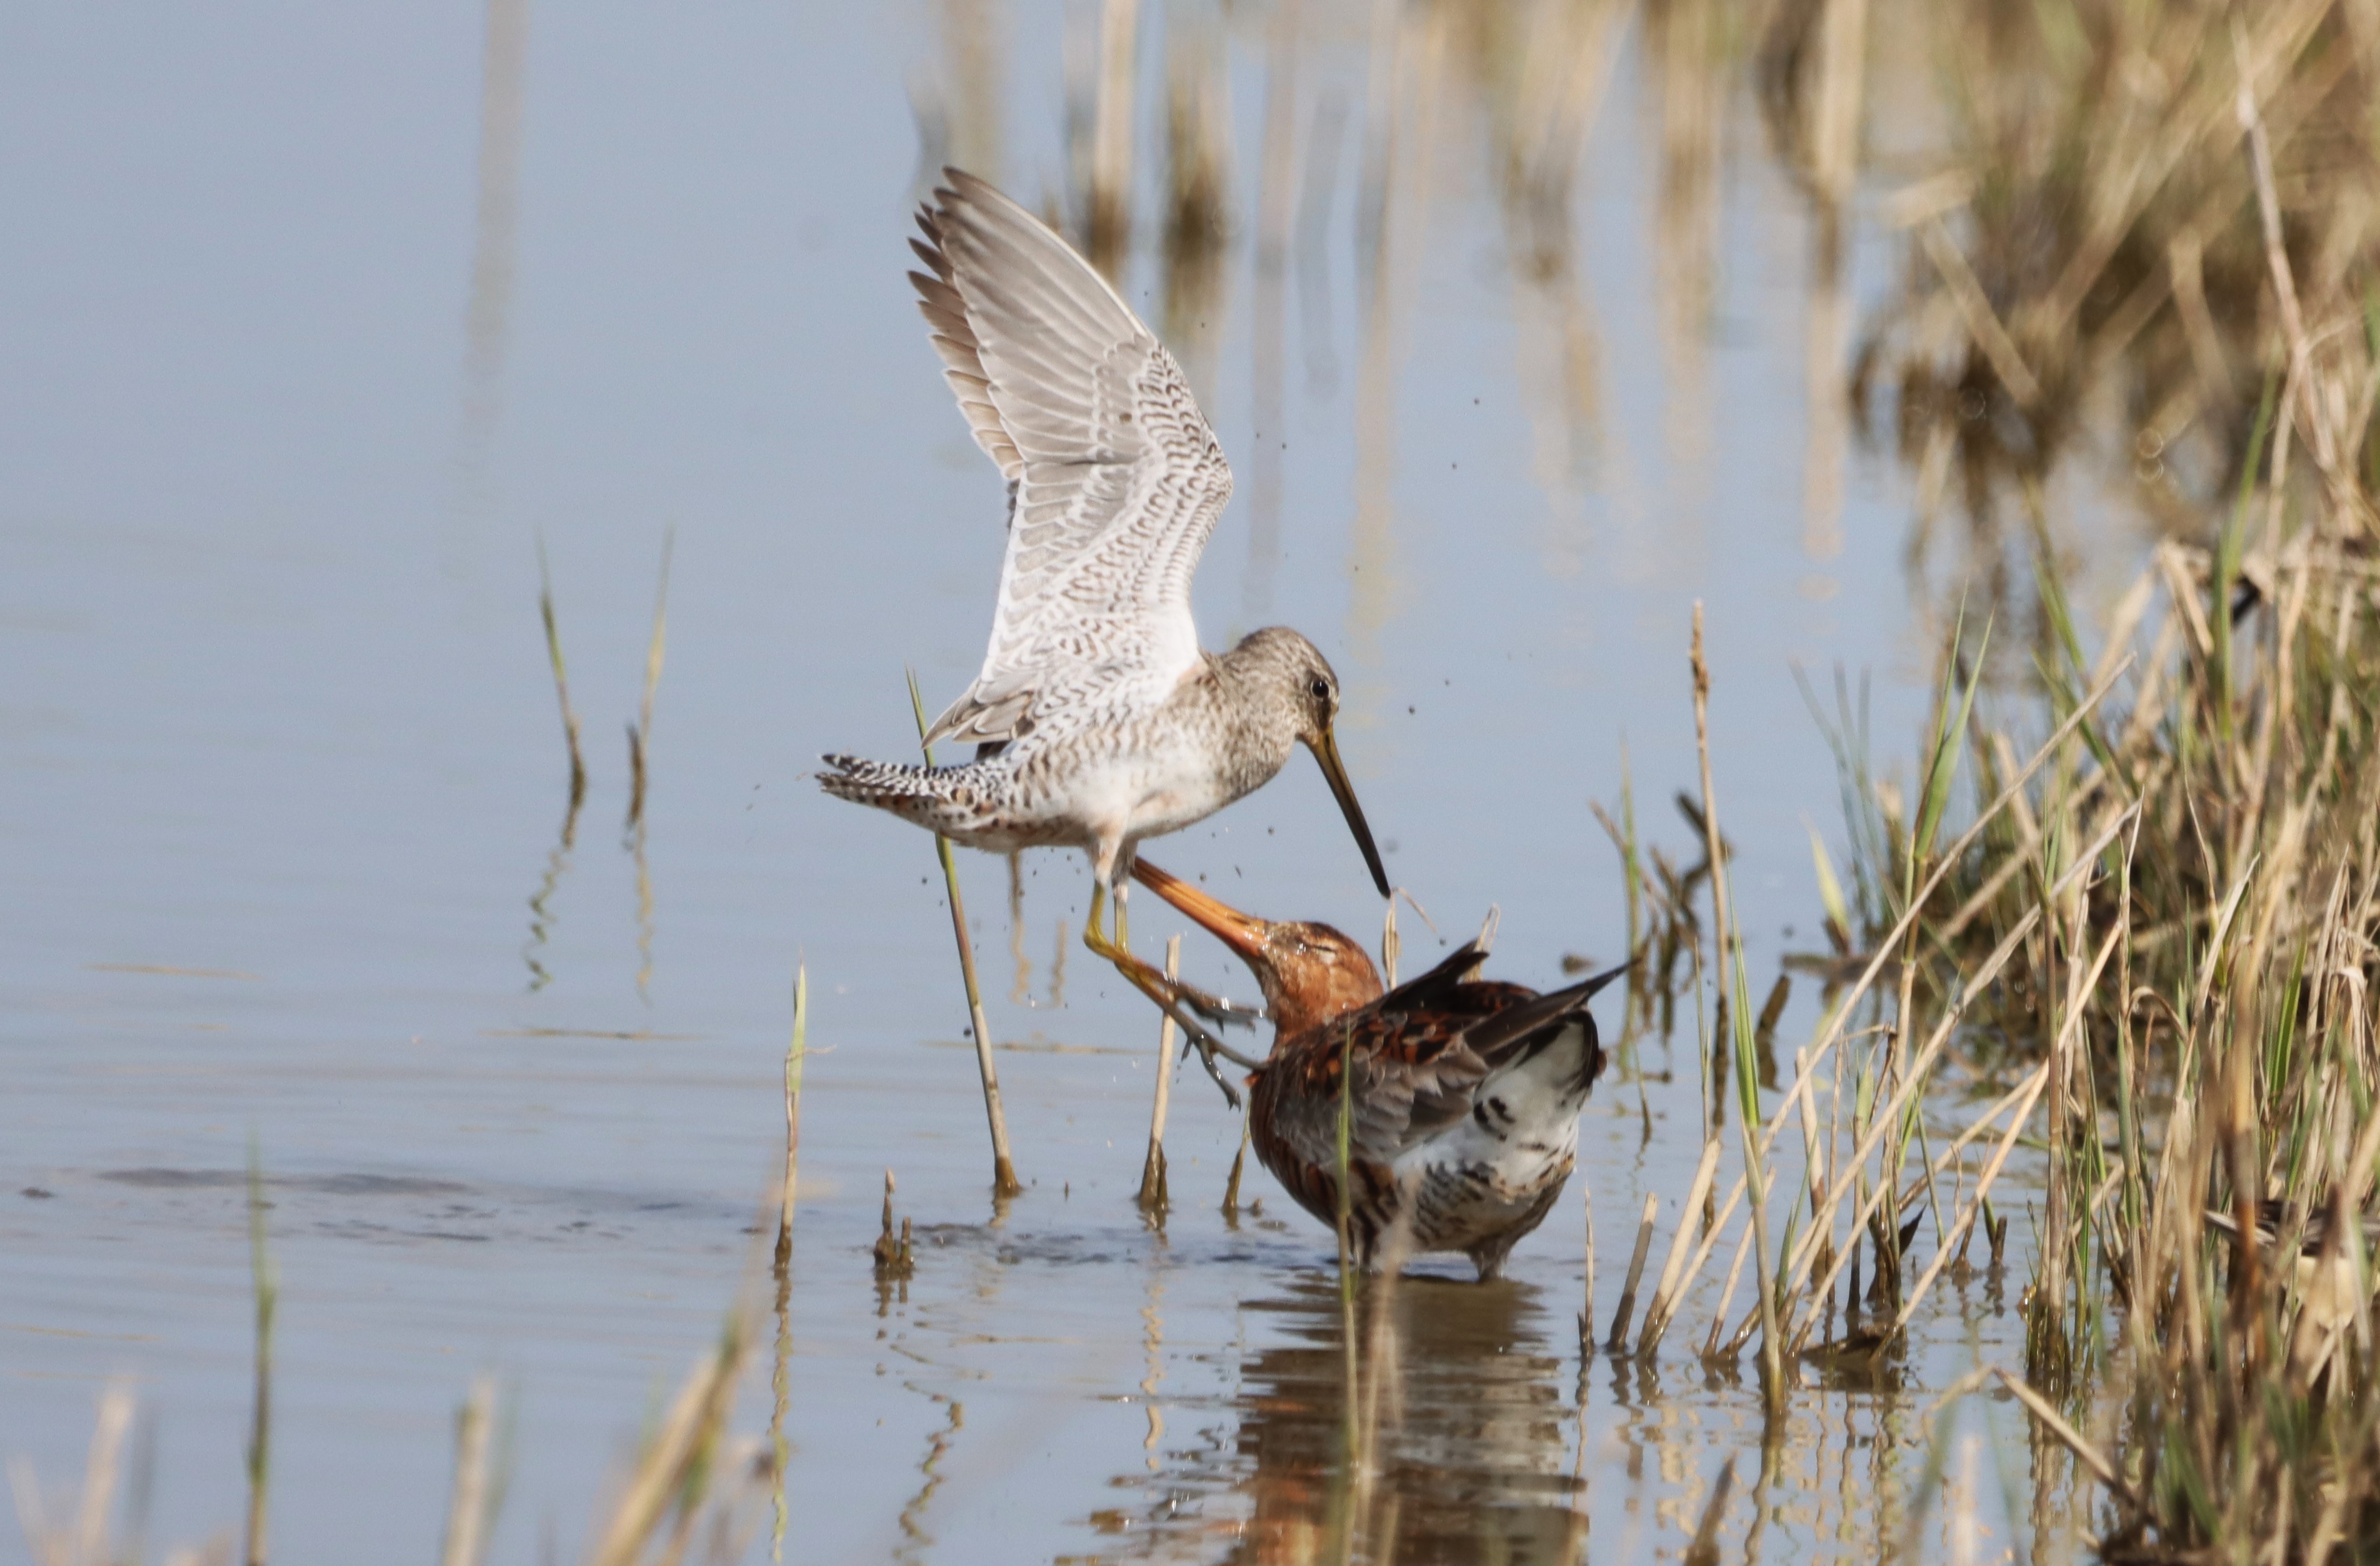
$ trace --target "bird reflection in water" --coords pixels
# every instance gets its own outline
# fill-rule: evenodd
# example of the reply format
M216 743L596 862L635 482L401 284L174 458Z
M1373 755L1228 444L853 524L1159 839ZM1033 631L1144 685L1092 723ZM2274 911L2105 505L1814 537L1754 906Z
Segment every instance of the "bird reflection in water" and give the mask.
M1147 1496L1144 1505L1102 1512L1090 1521L1123 1547L1096 1559L1174 1559L1178 1554L1265 1566L1330 1560L1570 1562L1582 1559L1585 1524L1571 1447L1573 1421L1565 1361L1545 1333L1552 1317L1535 1285L1419 1274L1366 1282L1355 1304L1362 1383L1353 1414L1371 1453L1369 1494L1350 1494L1348 1363L1337 1281L1328 1273L1287 1281L1282 1291L1242 1305L1252 1335L1269 1341L1241 1364L1232 1429L1208 1444L1167 1454L1161 1474L1120 1475L1117 1483ZM1174 1406L1196 1423L1203 1410Z

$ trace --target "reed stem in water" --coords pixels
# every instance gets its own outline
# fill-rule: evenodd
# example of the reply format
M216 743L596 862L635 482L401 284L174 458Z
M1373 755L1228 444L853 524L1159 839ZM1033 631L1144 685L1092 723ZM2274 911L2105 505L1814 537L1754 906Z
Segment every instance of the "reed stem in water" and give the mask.
M952 847L939 832L934 839L944 876L982 1087L994 1160L993 1193L996 1199L1013 1196L1023 1189L1014 1166L986 1016L981 1001L975 960ZM907 683L926 764L934 765L930 745L924 738L929 727L916 674L910 671Z

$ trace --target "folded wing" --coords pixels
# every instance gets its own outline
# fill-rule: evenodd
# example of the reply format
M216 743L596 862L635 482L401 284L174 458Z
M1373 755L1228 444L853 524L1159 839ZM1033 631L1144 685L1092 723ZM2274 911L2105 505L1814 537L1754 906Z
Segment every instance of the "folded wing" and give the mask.
M1409 985L1318 1035L1293 1058L1270 1068L1299 1073L1297 1090L1278 1097L1273 1130L1310 1164L1335 1168L1342 1060L1354 1072L1350 1149L1353 1159L1386 1167L1409 1149L1472 1114L1479 1087L1500 1070L1531 1058L1585 1014L1588 1002L1619 970L1543 996L1518 985L1462 980L1480 954L1467 948ZM1602 1062L1597 1047L1581 1062L1588 1080L1576 1085L1583 1094Z

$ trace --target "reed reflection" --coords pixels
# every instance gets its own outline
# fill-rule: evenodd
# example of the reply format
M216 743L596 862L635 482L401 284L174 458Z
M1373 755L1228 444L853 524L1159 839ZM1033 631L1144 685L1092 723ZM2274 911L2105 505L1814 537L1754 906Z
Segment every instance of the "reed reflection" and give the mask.
M1655 296L1664 370L1663 425L1670 472L1681 488L1673 504L1674 517L1699 544L1715 405L1710 390L1709 334L1716 301L1719 200L1718 159L1727 115L1730 61L1715 0L1659 0L1645 12L1644 54L1658 103Z
M1211 401L1225 317L1224 278L1231 230L1231 74L1220 13L1212 5L1168 7L1166 73L1167 189L1162 245L1164 268L1162 334L1198 397Z
M1112 283L1121 283L1131 240L1140 6L1137 0L1099 0L1069 6L1063 42L1069 182L1075 201L1072 237L1087 259Z
M932 164L929 172L936 176L943 161L995 179L1000 177L1004 149L1004 92L1006 88L1005 6L997 0L939 0L938 18L944 56L941 84L947 156Z
M1500 182L1507 249L1512 273L1517 380L1532 431L1533 473L1551 509L1547 568L1566 577L1585 569L1587 547L1582 501L1595 487L1603 446L1602 337L1593 304L1575 273L1572 199L1580 156L1612 71L1629 6L1621 0L1589 0L1585 5L1537 6L1524 18L1518 11L1497 13L1508 25L1476 30L1474 67L1484 85L1495 148L1502 165Z
M1401 601L1392 496L1400 346L1417 285L1421 247L1427 231L1428 164L1436 140L1450 20L1442 7L1418 12L1384 5L1376 9L1371 42L1357 240L1360 274L1365 285L1365 328L1355 406L1355 511L1349 547L1350 596L1346 637L1351 659L1363 676L1348 692L1359 721L1369 720L1381 694L1372 677L1383 662L1385 632Z
M482 81L474 243L466 324L467 356L458 474L467 504L485 499L509 334L508 323L515 282L528 0L487 0L482 42Z
M1340 371L1334 339L1328 237L1336 200L1337 181L1349 111L1346 94L1335 85L1325 85L1314 110L1298 195L1295 242L1301 326L1309 395L1318 400L1336 393Z
M1285 0L1275 8L1267 34L1266 78L1255 262L1254 317L1251 343L1253 363L1249 559L1243 585L1242 627L1262 625L1270 617L1274 577L1280 555L1286 423L1284 399L1288 250L1296 161L1295 128L1298 98L1299 7L1294 0ZM1327 319L1329 304L1326 297L1318 312Z
M529 990L533 993L552 982L552 975L540 960L555 920L551 903L569 865L578 815L586 795L588 777L579 740L579 721L569 694L566 662L561 640L549 566L541 539L538 549L540 581L540 610L569 761L569 780L566 809L554 848L550 852L539 884L528 902L532 916L529 938L522 955L530 974Z
M1781 167L1797 179L1810 199L1810 260L1804 341L1804 397L1807 418L1803 475L1803 551L1813 562L1829 561L1840 553L1850 418L1847 363L1852 316L1846 254L1850 202L1856 178L1868 27L1868 0L1819 0L1779 9L1756 54L1754 74L1771 150Z

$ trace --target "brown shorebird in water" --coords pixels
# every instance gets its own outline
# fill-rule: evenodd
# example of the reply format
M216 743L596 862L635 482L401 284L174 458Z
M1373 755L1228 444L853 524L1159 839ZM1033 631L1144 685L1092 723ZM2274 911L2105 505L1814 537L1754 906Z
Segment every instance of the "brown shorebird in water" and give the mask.
M1363 1266L1380 1266L1390 1232L1402 1222L1412 1252L1463 1252L1485 1281L1498 1275L1512 1244L1537 1226L1555 1204L1575 1160L1578 1117L1604 1059L1589 1002L1624 966L1549 994L1475 977L1486 951L1475 941L1415 979L1385 993L1376 967L1358 943L1328 924L1269 922L1238 912L1141 859L1135 878L1223 941L1254 971L1276 1029L1270 1053L1251 1071L1250 1138L1262 1162L1304 1208L1329 1224L1338 1220L1341 1115L1347 1115L1351 1240ZM1193 1039L1206 1051L1220 1048L1193 1029Z
M1327 660L1303 635L1282 627L1257 630L1220 656L1201 650L1190 610L1191 576L1232 489L1228 465L1174 358L1065 240L985 181L949 168L911 244L929 271L909 274L973 435L1009 482L1009 528L990 645L978 677L927 734L976 745L973 761L938 769L828 755L827 792L885 809L961 844L1002 854L1031 846L1079 846L1090 856L1095 879L1085 941L1146 990L1157 975L1123 948L1125 884L1139 841L1185 828L1270 781L1300 743L1315 754L1384 897L1390 883L1334 744L1341 685ZM1118 941L1103 929L1103 899L1117 901Z

